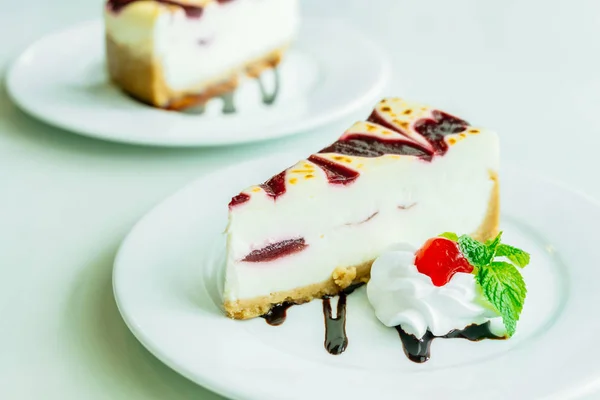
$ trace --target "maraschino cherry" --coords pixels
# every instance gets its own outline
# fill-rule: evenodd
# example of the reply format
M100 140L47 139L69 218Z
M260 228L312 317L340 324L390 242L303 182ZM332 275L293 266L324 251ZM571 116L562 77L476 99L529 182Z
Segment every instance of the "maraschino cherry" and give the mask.
M461 253L457 243L445 238L437 237L428 240L416 253L415 264L419 272L430 277L435 286L443 286L449 282L456 272L472 273L473 267Z

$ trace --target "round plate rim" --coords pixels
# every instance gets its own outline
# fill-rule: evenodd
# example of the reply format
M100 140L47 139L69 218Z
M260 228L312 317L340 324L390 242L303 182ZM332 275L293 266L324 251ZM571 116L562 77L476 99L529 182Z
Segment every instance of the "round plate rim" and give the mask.
M223 174L259 163L268 164L270 159L279 161L290 158L285 155L278 155L266 158L252 160L220 169L195 180L166 198L155 206L136 223L122 243L115 259L113 274L113 289L118 308L126 324L140 342L153 354L165 364L185 377L222 395L236 399L243 398L260 399L262 394L244 393L229 385L226 380L212 379L206 374L200 376L179 364L158 349L149 337L137 328L126 311L120 294L119 283L119 271L124 267L120 266L131 242L141 224L150 219L155 211L202 181ZM600 210L600 201L580 190L571 187L566 183L529 171L514 167L508 169L531 178L554 186L562 191L567 191L579 197ZM580 384L578 393L584 390L595 390L599 386L593 381L583 378L576 383ZM573 392L569 391L569 395L573 395ZM568 395L563 392L559 395ZM503 171L507 170L504 166Z
M109 142L155 147L177 148L196 147L214 147L243 144L271 140L299 134L336 121L345 116L358 111L363 107L368 106L375 102L391 79L391 60L380 45L374 40L353 26L338 18L331 20L316 16L304 17L303 23L309 25L340 25L346 33L361 41L371 51L379 65L379 74L374 78L369 90L364 92L361 96L334 106L325 113L321 113L315 116L300 115L293 124L279 122L273 127L263 131L267 132L276 131L276 134L265 134L239 135L234 138L228 137L224 139L215 135L208 138L200 136L192 140L188 137L184 139L170 140L161 136L132 137L118 133L89 129L80 129L82 124L75 122L70 122L46 113L38 106L29 102L18 87L16 76L21 65L31 52L36 50L42 42L54 36L82 29L93 29L101 23L101 19L96 18L77 23L48 33L30 43L10 62L5 80L8 96L18 108L27 114L47 124L79 135ZM163 110L155 110L159 112L167 112ZM252 132L249 128L245 133Z

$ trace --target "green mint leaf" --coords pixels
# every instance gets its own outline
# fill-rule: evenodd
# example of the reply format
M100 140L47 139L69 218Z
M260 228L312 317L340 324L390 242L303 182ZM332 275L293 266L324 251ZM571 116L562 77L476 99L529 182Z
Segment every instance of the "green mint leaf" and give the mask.
M459 238L457 234L452 232L445 232L441 234L438 236L441 237L457 242Z
M492 261L496 255L497 251L497 249L499 246L501 241L502 233L503 232L499 232L499 234L493 239L486 241L485 245L487 249L486 250L486 257L489 259L488 263Z
M486 299L492 304L502 317L506 329L509 336L514 335L527 292L523 278L515 266L507 262L492 262L491 264L479 268L476 277L479 284Z
M478 267L485 266L489 264L491 260L489 258L487 253L487 249L486 245L474 239L467 235L463 235L458 238L458 242L461 253L465 256L471 265Z
M521 268L522 268L528 265L530 261L530 254L520 249L504 244L500 244L496 250L496 257L505 257L509 259L512 263Z

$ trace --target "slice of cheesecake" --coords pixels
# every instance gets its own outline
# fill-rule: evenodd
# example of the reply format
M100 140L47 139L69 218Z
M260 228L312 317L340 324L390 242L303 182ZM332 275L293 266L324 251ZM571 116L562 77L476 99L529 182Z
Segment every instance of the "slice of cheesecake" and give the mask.
M232 92L237 86L241 76L258 77L265 69L277 67L285 50L293 39L299 22L298 0L108 0L105 11L106 49L109 73L113 81L132 96L153 106L169 109L181 109L191 106L205 103L211 98Z
M499 221L499 188L498 183L499 147L496 133L470 126L466 121L427 106L390 97L381 101L366 122L357 122L334 143L259 185L248 188L232 199L229 205L229 224L227 230L227 265L224 301L226 313L236 319L252 318L267 313L273 305L287 301L300 303L327 295L335 294L354 283L368 280L372 262L392 243L407 242L418 248L429 238L445 231L470 232L477 240L485 240L497 234Z

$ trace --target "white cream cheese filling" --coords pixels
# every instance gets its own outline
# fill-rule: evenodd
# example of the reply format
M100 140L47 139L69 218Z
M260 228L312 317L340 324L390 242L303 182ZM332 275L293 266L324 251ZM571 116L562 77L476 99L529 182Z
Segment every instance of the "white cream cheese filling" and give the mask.
M388 155L374 158L354 157L350 167L361 164L359 179L347 185L332 185L322 175L300 185L289 184L292 174L288 169L286 181L287 191L275 200L264 193L251 193L253 200L235 207L230 211L229 240L225 300L246 299L326 281L336 267L354 266L377 258L392 244L404 241L418 248L429 238L445 231L473 233L480 227L487 213L494 183L489 174L498 170L498 146L496 134L487 132L466 138L452 146L445 155L436 157L430 162L411 157ZM303 237L308 246L302 251L268 262L245 262L241 260L252 251L282 240ZM315 173L325 175L321 168L315 167ZM298 164L296 168L303 168L305 161Z

